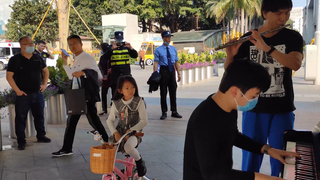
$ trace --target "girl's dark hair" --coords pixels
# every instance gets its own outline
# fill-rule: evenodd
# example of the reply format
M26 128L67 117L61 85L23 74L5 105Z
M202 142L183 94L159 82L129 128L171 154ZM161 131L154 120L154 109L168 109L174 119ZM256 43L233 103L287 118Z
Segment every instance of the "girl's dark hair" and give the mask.
M265 19L263 15L263 12L273 12L273 13L277 12L282 9L292 9L293 5L292 2L292 0L263 0L261 8L261 16Z
M241 92L245 94L249 89L253 88L257 88L263 92L267 91L269 89L271 81L271 78L266 68L261 65L250 60L237 60L230 63L230 64L225 71L220 84L219 89L222 93L224 93L229 90L230 87L234 86L238 87L241 91Z
M137 84L134 78L130 75L123 75L125 76L120 76L119 79L118 77L117 88L115 92L112 100L118 100L122 98L123 96L123 94L119 93L118 90L121 90L123 86L124 82L130 82L135 88L135 92L134 96L137 97L135 96L139 97L138 89Z

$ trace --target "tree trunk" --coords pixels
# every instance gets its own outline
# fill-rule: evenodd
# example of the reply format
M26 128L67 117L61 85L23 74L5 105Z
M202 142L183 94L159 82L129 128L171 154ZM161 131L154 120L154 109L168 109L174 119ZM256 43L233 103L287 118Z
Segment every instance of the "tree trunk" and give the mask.
M244 33L248 32L248 22L249 18L247 14L248 13L244 13L246 14L245 17L245 32Z
M147 28L146 23L144 18L143 17L141 23L142 21L142 32L146 32L147 30Z
M199 30L199 23L198 25L199 21L199 15L197 15L196 20L196 30Z
M244 19L245 21L244 14L244 8L242 8L241 11L241 36L244 32Z
M240 15L241 11L239 8L237 11L237 32L241 33L240 32Z
M173 13L171 21L171 33L174 33L175 31L175 16Z
M256 22L257 24L256 19L257 15L254 15L252 19L253 23L252 21L252 29L256 29Z
M225 19L227 18L223 18L223 29L224 31L226 27L225 26Z

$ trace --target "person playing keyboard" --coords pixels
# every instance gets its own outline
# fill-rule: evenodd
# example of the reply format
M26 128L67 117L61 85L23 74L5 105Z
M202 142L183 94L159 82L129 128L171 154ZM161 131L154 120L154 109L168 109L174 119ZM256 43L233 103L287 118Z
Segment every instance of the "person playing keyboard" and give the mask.
M298 153L288 152L270 147L269 145L259 143L239 132L237 126L237 110L243 111L247 111L255 107L260 92L265 92L268 88L270 84L270 77L267 70L261 65L252 61L234 61L229 65L224 74L218 92L210 96L199 105L193 112L190 117L187 127L184 151L183 174L183 180L279 180L283 178L270 176L255 172L249 172L236 170L232 169L233 162L232 157L232 150L234 146L250 151L257 154L261 154L265 153L285 164L283 157L290 156L300 157Z

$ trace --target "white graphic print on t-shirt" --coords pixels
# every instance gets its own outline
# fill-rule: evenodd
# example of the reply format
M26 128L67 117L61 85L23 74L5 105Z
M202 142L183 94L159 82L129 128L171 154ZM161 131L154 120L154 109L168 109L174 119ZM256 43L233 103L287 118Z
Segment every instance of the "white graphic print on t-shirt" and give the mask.
M283 83L285 67L282 65L272 57L267 55L267 53L261 50L256 50L258 49L254 46L250 46L250 60L252 60L264 66L268 71L271 77L271 83L269 89L265 92L260 94L260 97L267 97L265 98L274 97L284 97L285 95L285 91ZM285 49L286 49L285 45L279 45L274 47L280 52L285 53Z

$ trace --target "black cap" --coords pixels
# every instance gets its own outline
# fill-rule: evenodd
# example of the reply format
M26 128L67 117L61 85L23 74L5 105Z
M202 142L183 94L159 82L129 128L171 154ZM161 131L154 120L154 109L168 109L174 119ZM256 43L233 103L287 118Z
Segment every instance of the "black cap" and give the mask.
M161 33L162 38L163 37L167 37L172 36L174 35L171 35L170 31L165 31Z
M124 39L123 36L123 32L121 31L116 31L114 34L115 37L117 41L122 41Z

